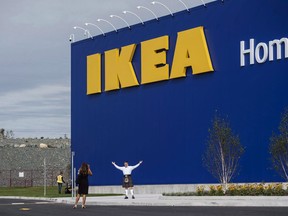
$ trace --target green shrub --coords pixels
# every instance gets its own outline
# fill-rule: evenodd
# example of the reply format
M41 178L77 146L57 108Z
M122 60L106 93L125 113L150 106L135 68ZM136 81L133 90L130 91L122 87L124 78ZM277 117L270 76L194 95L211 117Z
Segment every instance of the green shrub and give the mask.
M228 184L226 190L224 190L223 185L210 185L208 191L205 191L205 187L203 186L199 186L196 188L196 192L172 193L165 193L162 195L167 196L225 196L278 196L283 196L288 195L288 189L284 189L283 184L279 183L274 183L268 184L266 185L262 183L258 184L254 183L256 184L245 184L241 185L233 184Z

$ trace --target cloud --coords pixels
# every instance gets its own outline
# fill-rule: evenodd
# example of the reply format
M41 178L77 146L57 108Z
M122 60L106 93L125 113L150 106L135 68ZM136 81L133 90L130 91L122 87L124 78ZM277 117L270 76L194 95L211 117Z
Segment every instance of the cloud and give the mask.
M0 95L0 126L5 129L14 131L16 137L20 137L27 132L33 133L36 137L45 135L50 134L55 138L55 134L60 136L66 134L70 134L70 87L59 85L42 85L27 89L19 89L5 93Z

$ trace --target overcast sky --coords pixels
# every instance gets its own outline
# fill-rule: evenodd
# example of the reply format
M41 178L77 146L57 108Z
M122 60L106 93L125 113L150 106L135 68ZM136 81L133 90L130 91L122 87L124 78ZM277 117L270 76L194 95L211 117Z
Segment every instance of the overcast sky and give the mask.
M14 132L15 137L44 137L55 138L67 136L70 138L70 109L70 47L69 36L74 33L75 42L85 38L82 29L73 29L74 25L89 29L92 35L97 35L101 33L96 27L91 26L85 27L84 22L96 23L105 33L114 30L107 22L97 22L98 18L108 20L118 29L126 26L125 22L117 17L111 18L111 14L119 16L126 20L130 26L140 21L135 15L121 13L125 10L135 13L142 19L146 21L154 18L153 14L145 9L137 9L137 5L143 6L151 10L159 17L169 14L169 10L161 4L151 4L151 0L0 0L0 123L0 127ZM174 12L185 10L184 3L188 8L203 4L203 0L158 0ZM204 0L205 5L212 0Z

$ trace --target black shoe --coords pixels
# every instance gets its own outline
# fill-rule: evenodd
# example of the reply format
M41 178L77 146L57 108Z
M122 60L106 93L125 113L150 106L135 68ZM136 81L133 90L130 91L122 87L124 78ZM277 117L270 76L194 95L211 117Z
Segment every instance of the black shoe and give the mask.
M128 199L128 197L126 195L124 199Z
M133 194L132 199L136 199L135 198Z

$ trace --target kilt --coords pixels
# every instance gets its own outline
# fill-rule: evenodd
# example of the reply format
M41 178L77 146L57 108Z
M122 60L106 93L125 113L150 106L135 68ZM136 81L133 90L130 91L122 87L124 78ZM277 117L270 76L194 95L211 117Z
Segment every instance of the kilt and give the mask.
M125 175L123 176L123 180L122 187L125 188L129 188L134 186L133 183L131 175Z

